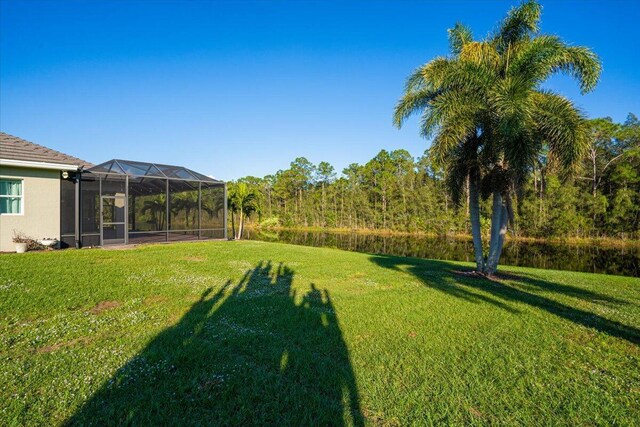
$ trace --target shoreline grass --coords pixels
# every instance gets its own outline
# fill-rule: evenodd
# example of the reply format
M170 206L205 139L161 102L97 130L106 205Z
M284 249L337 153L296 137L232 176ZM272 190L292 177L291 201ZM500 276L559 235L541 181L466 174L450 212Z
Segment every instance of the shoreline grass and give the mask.
M505 267L500 283L477 279L464 274L471 264L365 254L331 249L252 241L218 241L142 246L128 251L72 250L0 256L0 370L3 386L0 395L0 414L5 425L99 425L136 424L351 425L520 424L589 425L633 424L640 409L640 278Z

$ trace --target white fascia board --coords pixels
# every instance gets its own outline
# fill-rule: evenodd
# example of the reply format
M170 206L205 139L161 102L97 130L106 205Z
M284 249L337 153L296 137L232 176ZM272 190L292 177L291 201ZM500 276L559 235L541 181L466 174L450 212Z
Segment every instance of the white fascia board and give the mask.
M0 166L11 166L16 167L35 168L39 169L60 170L74 171L79 169L78 165L55 163L44 162L30 161L17 160L9 159L0 159Z

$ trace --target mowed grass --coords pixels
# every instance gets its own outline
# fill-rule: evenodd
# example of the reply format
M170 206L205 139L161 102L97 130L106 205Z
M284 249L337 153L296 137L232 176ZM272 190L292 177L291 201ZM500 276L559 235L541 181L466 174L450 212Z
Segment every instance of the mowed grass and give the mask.
M337 250L248 241L156 245L127 250L75 250L0 256L0 423L7 425L169 425L426 425L433 424L624 425L637 424L640 411L640 279L509 267L499 283L463 275L469 264L343 252Z

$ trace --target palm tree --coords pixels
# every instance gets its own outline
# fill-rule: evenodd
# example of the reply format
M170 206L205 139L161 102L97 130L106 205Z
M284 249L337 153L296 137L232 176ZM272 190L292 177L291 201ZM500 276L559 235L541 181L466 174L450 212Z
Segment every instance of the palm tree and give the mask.
M179 193L172 197L172 212L175 217L183 210L185 213L185 228L189 229L189 219L191 219L191 225L192 229L196 225L198 210L198 192L197 189L194 191L187 191Z
M243 230L245 217L249 217L252 213L258 211L258 196L254 190L249 188L247 184L243 182L239 182L233 187L229 193L228 199L229 207L232 212L232 224L233 222L233 217L234 213L238 213L239 217L238 224L238 231L235 238L237 239L241 239Z
M541 8L536 1L527 1L509 12L494 34L481 41L474 41L471 30L458 23L449 32L451 55L439 57L420 67L408 78L404 94L395 108L394 122L399 128L411 114L421 113L421 135L434 138L430 150L434 157L447 171L447 186L455 203L460 203L465 182L468 182L471 221L477 272L492 275L496 272L508 224L513 222L513 199L530 173L537 155L545 148L551 157L565 172L571 172L587 146L587 129L585 117L568 99L542 88L542 84L554 73L565 73L577 80L583 93L593 90L602 70L597 56L587 48L570 46L557 37L538 33ZM484 254L480 229L479 198L493 196L491 236L488 254Z
M144 201L143 206L141 209L141 213L144 215L148 212L150 212L152 216L154 226L156 231L164 230L165 226L166 210L166 197L163 195L158 195L154 197Z
M231 209L231 206L229 205L227 200L225 200L223 190L220 188L216 189L214 193L208 192L203 188L202 195L201 206L202 212L207 214L209 219L219 216L224 209L226 202L228 208Z

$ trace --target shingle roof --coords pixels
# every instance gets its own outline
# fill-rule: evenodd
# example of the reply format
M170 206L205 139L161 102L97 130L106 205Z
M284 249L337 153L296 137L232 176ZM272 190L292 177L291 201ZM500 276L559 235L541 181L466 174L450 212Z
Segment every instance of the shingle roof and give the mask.
M83 160L37 144L22 139L0 131L0 159L28 161L52 163L69 164L80 166L85 168L93 166L93 164Z

